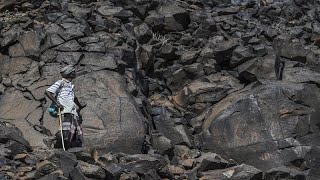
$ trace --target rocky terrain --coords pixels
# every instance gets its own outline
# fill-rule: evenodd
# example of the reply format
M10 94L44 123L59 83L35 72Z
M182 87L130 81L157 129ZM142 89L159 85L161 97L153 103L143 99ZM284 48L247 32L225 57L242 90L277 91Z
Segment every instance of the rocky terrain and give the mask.
M0 179L71 179L75 180L90 179L163 179L240 180L308 179L313 180L320 179L320 29L320 2L315 0L107 0L0 0L0 159ZM85 140L83 148L74 148L67 152L62 151L59 142L49 148L43 139L53 135L58 131L58 120L51 117L47 110L51 102L46 98L43 91L60 78L59 69L68 64L76 65L78 76L74 81L76 96L88 105L80 111Z

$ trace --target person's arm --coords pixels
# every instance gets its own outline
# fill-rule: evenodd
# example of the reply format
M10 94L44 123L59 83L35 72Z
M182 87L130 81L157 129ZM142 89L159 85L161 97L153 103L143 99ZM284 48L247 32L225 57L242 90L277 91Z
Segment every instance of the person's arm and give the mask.
M47 90L46 89L45 94L50 100L51 100L56 103L58 107L62 110L65 108L58 102L53 93L52 93Z
M82 102L81 103L75 95L74 101L77 106L81 109L86 106L86 103Z

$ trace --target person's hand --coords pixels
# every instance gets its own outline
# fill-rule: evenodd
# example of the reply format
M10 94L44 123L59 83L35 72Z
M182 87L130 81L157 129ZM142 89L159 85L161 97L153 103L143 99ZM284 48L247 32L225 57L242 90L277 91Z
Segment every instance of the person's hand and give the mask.
M58 109L59 107L62 112L64 108L63 105L59 104L61 103L57 103L56 102Z
M80 101L80 107L78 108L82 108L81 109L87 106L87 105L84 101Z

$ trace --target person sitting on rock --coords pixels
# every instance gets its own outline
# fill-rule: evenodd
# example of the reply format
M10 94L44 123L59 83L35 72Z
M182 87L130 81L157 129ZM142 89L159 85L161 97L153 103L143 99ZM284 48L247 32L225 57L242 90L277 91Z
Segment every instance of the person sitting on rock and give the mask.
M82 108L85 106L80 103L74 92L74 85L70 82L76 78L76 74L75 67L71 65L68 65L61 69L60 73L63 79L56 82L47 89L46 88L45 94L48 98L57 104L58 108L60 108L62 116L62 130L65 147L67 149L74 147L78 147L82 146L83 138L83 132L79 120L79 116L77 112L77 107ZM51 142L49 146L51 146L53 140L58 140L57 136L56 136L50 140Z

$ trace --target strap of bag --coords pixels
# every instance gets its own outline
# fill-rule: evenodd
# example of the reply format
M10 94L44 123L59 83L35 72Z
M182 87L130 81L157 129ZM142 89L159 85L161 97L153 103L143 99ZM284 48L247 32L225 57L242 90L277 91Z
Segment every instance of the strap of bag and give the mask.
M59 95L60 91L63 87L65 85L65 81L62 79L61 78L61 83L58 89L58 91L56 95L56 99Z

